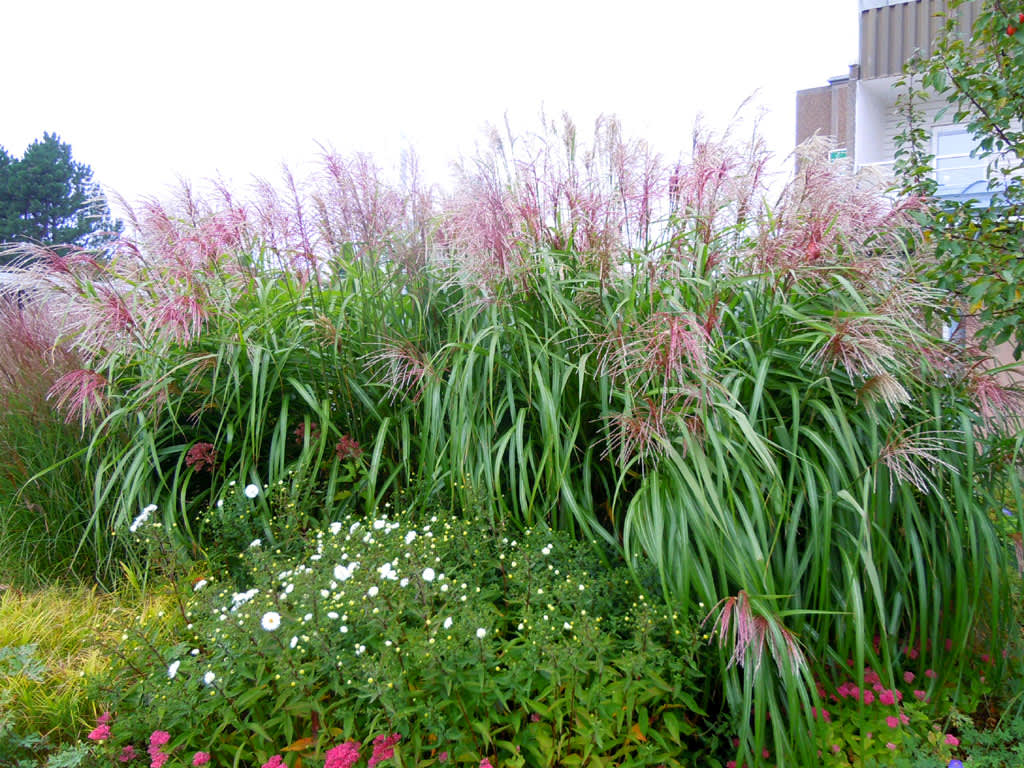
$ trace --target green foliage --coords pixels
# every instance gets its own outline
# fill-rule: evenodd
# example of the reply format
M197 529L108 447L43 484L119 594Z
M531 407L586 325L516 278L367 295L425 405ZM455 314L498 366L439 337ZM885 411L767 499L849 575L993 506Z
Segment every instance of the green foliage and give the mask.
M965 719L960 735L960 749L962 754L970 756L970 766L981 768L1013 768L1024 763L1024 719L1018 716L999 723L994 729L980 729L969 719Z
M348 738L368 743L374 737L397 733L400 764L426 766L443 761L475 765L488 756L498 765L685 765L716 743L711 718L697 705L703 684L694 626L675 617L624 569L603 567L592 548L538 526L518 532L444 515L421 518L393 510L374 518L346 517L324 528L309 529L304 550L289 558L267 542L253 543L237 554L247 568L245 592L218 572L184 589L174 636L162 641L142 633L114 650L123 662L99 691L113 713L111 738L102 748L116 755L129 743L139 750L157 728L171 733L169 752L209 751L215 763L262 763L275 754L295 753L307 761Z
M87 678L101 673L110 662L99 646L117 644L123 632L140 619L148 620L165 607L167 594L155 589L145 598L125 592L115 595L101 595L83 588L50 587L26 594L10 588L0 592L0 764L17 764L17 760L37 760L31 765L40 765L44 757L60 752L62 746L73 746L80 735L83 724L92 720L97 711L87 692Z
M75 579L88 577L96 562L90 549L79 549L91 511L89 501L91 478L85 473L84 442L78 431L64 423L60 415L45 407L31 413L18 408L0 412L0 549L8 555L0 561L0 582L26 587L37 586L58 578Z
M29 242L46 245L75 245L86 248L100 248L119 229L112 220L106 201L98 185L93 182L91 168L72 159L70 145L62 142L56 134L44 133L43 139L34 141L19 159L13 158L0 147L0 243Z
M911 71L923 90L943 97L949 105L940 114L965 125L977 144L976 156L988 159L988 190L994 194L991 205L934 199L935 185L922 171L931 159L922 139L925 128L919 114L904 113L903 148L897 151L898 159L910 160L901 167L904 189L930 197L926 221L935 238L937 257L933 277L939 286L963 300L963 307L981 321L976 337L987 343L1013 342L1018 357L1024 349L1024 298L1019 287L1024 280L1024 233L1019 224L1024 206L1024 81L1024 3L985 0L968 40L957 34L957 11L967 0L951 0L944 32L937 38L931 59L912 62Z
M88 460L95 477L88 536L101 562L113 563L112 531L120 538L150 504L177 556L223 564L242 587L268 575L239 570L238 546L255 539L288 557L305 532L348 514L431 499L450 512L477 512L505 537L544 525L594 543L611 562L622 553L638 573L651 566L682 627L702 620L718 636L712 688L739 740L737 762L813 764L824 724L813 719L818 684L873 668L889 688L909 666L910 647L936 672L935 689L963 690L964 660L986 650L995 658L1008 637L1011 567L1024 513L1019 441L1003 433L1008 395L963 350L929 334L922 311L940 300L915 272L921 236L903 207L804 148L799 172L774 205L764 203L762 155L698 141L692 165L655 180L656 161L609 129L586 151L568 125L560 147L544 146L528 157L482 157L436 226L436 247L411 261L388 256L403 222L390 223L383 238L365 221L359 240L314 263L309 236L281 245L289 232L254 230L232 206L213 212L190 200L185 212L150 211L129 248L103 265L62 260L30 269L44 295L57 289L82 312L65 337L87 348L86 366L57 381L54 400L90 430ZM243 626L254 649L244 695L268 712L292 694L267 678L276 633L253 632ZM379 685L395 671L387 666L366 672L360 701L391 701ZM316 196L314 211L328 221L332 199L345 210L360 187ZM243 740L264 738L238 714L230 726ZM367 709L359 740L385 730ZM195 702L166 714L191 723ZM260 611L282 600L261 587ZM398 719L405 703L394 703L386 716Z
M0 482L0 550L8 554L0 560L0 582L30 588L59 578L91 580L96 563L92 549L80 547L92 510L90 502L92 477L87 471L84 451L89 442L79 430L65 422L64 415L54 410L45 398L48 390L59 376L82 363L66 346L55 344L56 331L52 327L55 313L5 297L0 300Z

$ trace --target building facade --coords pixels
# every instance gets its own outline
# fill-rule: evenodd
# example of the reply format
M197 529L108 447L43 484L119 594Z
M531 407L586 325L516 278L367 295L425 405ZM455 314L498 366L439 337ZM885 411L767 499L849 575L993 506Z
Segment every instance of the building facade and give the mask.
M895 86L903 76L904 63L916 53L927 58L950 13L955 13L956 34L967 37L981 9L981 0L972 0L951 11L947 0L859 0L859 62L851 65L848 73L829 79L826 85L797 92L797 144L817 134L832 137L836 144L833 156L850 160L854 168L875 167L883 171L893 169L896 137L904 127L896 104L901 91ZM989 191L986 173L987 160L971 157L974 142L964 126L952 122L953 110L944 113L946 99L930 98L917 105L930 133L938 197L954 200L974 200L983 206L991 203L993 193ZM1000 364L1018 363L1009 344L992 351ZM943 329L948 334L963 338L965 327L969 336L973 319L965 316L960 327Z
M884 169L891 168L896 148L895 138L901 129L901 119L897 109L898 89L894 86L902 76L904 63L916 53L928 57L949 13L955 13L957 33L967 36L980 10L980 0L969 2L950 12L948 0L859 0L859 62L851 66L848 73L830 79L826 85L797 92L797 144L816 134L831 136L837 142L836 156L849 158L855 167L874 166ZM941 99L930 99L919 105L927 126L931 126L932 146L940 197L988 200L984 161L971 157L972 142L964 127L953 123L950 114L936 122L935 118L947 103Z

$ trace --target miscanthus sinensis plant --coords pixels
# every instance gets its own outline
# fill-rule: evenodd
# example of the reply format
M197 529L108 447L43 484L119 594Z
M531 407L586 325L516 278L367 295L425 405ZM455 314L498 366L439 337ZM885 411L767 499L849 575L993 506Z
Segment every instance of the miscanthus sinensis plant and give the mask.
M763 145L742 147L696 135L688 157L669 164L610 120L600 120L589 143L568 120L525 138L494 133L484 152L461 168L452 194L429 196L410 169L403 185L389 186L366 158L326 158L322 174L244 205L225 193L217 205L186 197L177 213L152 205L134 218L133 232L108 263L77 254L38 253L21 275L26 298L71 297L67 336L79 342L87 363L55 383L51 401L91 431L96 546L153 500L176 525L182 552L201 549L192 532L197 515L228 483L270 485L289 477L297 495L316 487L325 522L353 503L370 510L405 489L515 525L544 524L622 549L631 565L651 562L680 617L706 619L720 641L721 682L739 733L738 761L756 764L768 744L781 763L813 763L815 682L872 668L891 686L906 662L900 637L932 654L933 686L957 685L966 656L989 644L994 658L1006 636L1008 588L1022 525L1018 400L971 350L943 340L923 319L944 298L919 276L932 255L911 216L916 200L890 200L872 177L829 162L820 143L801 148L797 171L779 194L770 194ZM346 467L353 442L363 451L358 468Z
M109 754L142 753L153 731L169 734L159 746L163 755L209 754L214 764L264 764L278 756L312 765L341 743L362 744L372 766L370 742L387 742L401 765L472 764L555 766L578 760L605 760L633 765L680 765L716 747L715 729L696 701L701 685L698 632L637 583L629 569L604 565L590 546L540 526L518 531L441 514L419 519L403 511L385 509L371 517L349 516L309 532L305 548L292 557L282 556L270 542L254 540L236 554L246 566L242 585L217 570L183 585L171 641L150 640L145 631L127 634L115 650L117 671L97 684L98 698L110 712L97 740ZM151 539L163 533L148 518L137 525L135 534Z

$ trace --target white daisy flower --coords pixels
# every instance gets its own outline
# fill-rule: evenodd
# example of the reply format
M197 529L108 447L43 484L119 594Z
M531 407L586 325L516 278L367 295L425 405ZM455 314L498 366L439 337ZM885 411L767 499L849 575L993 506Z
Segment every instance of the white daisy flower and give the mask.
M130 525L129 529L131 533L135 533L149 518L149 512L145 510L137 516Z
M249 484L245 487L244 492L245 496L250 499L254 499L259 495L260 491L259 487L255 484Z
M422 575L423 580L428 582L432 582L436 578L436 574L433 568L428 567L423 570Z
M180 666L180 660L175 660L168 666L167 673L168 678L173 679L176 675Z
M273 631L279 628L281 624L281 617L279 613L273 611L269 611L262 616L261 623L262 628L267 631Z
M485 637L487 633L486 629L481 627L476 630L476 637L481 640Z
M216 678L215 672L211 671L207 671L204 675L203 680L204 684L208 686L212 684Z
M353 568L350 566L337 565L334 570L334 577L337 581L342 582L348 580L353 574Z

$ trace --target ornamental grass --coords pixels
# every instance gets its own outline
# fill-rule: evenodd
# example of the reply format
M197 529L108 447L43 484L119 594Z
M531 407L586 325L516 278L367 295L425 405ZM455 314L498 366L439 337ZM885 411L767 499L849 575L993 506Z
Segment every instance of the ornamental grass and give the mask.
M977 352L938 334L945 300L921 275L932 254L914 219L917 201L888 198L877 180L827 160L826 146L813 142L799 149L794 177L772 194L765 149L697 135L686 161L667 162L604 118L588 142L568 120L529 136L493 135L487 148L460 168L451 193L424 188L411 166L395 186L365 157L324 157L321 172L306 182L289 179L285 194L263 184L253 200L185 194L175 206L147 203L131 214L126 236L106 257L26 247L16 283L23 303L61 307L59 339L82 363L53 381L49 399L84 435L91 499L84 540L101 573L114 571L117 536L152 502L180 558L199 559L210 546L201 517L231 486L288 487L294 531L388 503L404 493L511 527L545 525L618 552L634 567L650 562L670 610L713 631L721 668L705 695L728 701L740 763L814 764L821 729L819 684L864 683L869 669L890 692L905 673L929 669L925 695L961 686L970 659L987 652L1000 674L1004 649L1012 647L1010 593L1021 546L1022 504L1019 398L985 368ZM269 532L269 503L254 498L250 519Z

